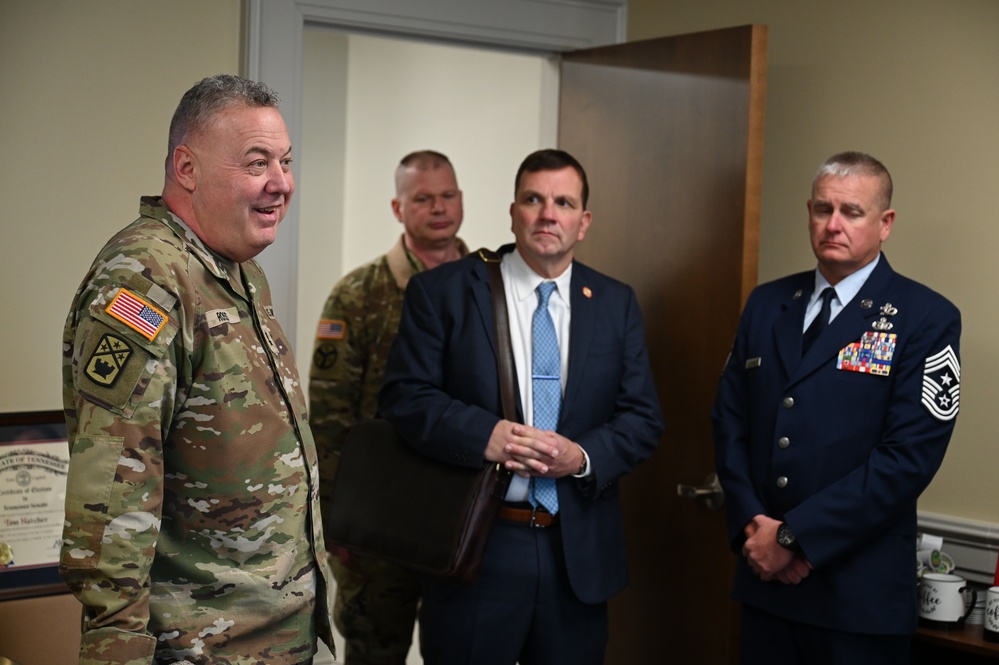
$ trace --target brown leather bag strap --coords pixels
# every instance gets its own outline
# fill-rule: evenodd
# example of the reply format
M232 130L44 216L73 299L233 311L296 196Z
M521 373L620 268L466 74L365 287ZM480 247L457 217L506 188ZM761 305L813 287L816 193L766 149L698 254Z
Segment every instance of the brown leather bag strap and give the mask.
M497 348L497 363L500 382L500 389L504 418L513 422L520 422L517 416L514 387L516 374L510 335L510 328L504 286L500 268L501 256L493 251L483 248L476 253L486 264L489 275L495 326L495 336Z

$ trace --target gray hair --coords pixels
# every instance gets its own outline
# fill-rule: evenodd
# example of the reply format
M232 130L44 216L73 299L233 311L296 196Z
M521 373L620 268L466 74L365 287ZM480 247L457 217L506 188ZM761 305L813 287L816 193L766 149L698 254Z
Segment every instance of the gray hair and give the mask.
M236 107L269 107L277 109L279 105L278 95L264 84L248 80L234 75L221 74L204 78L185 93L173 115L170 125L167 164L175 149L190 135L204 130L221 111Z
M872 156L862 152L848 151L834 155L826 160L819 168L813 179L812 190L814 195L815 186L819 179L829 176L840 178L851 176L862 176L877 177L881 183L879 195L879 202L884 210L890 209L893 192L893 184L891 176L884 164Z

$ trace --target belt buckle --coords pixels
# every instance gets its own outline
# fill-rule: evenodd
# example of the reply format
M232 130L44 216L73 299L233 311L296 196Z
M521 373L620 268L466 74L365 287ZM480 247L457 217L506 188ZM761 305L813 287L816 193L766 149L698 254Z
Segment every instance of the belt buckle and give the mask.
M542 525L537 523L537 517L538 505L532 506L531 517L529 524L529 528L546 528Z

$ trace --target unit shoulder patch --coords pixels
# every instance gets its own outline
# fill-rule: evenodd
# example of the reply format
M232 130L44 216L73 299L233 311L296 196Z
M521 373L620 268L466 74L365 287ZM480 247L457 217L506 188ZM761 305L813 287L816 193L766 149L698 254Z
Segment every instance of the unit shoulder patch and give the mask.
M113 386L122 373L134 352L129 343L125 339L110 333L103 335L87 361L84 371L84 375L98 385L109 388Z
M338 357L338 350L336 346L325 342L324 344L318 345L313 354L313 362L316 368L320 370L329 370L336 364Z
M111 410L124 412L135 395L147 363L151 356L150 352L141 346L140 341L102 321L95 320L83 346L75 382L76 389L87 398Z

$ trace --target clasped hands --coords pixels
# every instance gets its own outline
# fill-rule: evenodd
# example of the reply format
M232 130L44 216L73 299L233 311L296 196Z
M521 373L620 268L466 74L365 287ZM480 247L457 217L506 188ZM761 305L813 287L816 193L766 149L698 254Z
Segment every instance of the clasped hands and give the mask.
M742 551L751 569L764 582L775 580L785 584L797 584L807 577L812 569L811 563L799 552L794 552L778 544L776 537L777 530L781 522L763 515L757 515L744 528L746 539Z
M578 444L553 431L540 429L506 420L501 420L496 424L487 444L485 458L490 461L502 463L506 469L522 477L537 477L558 478L577 473L582 465L584 457L582 450Z

